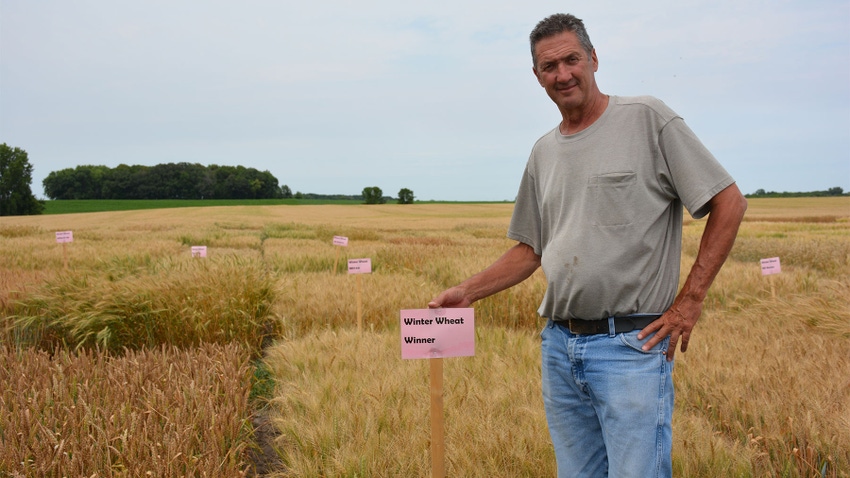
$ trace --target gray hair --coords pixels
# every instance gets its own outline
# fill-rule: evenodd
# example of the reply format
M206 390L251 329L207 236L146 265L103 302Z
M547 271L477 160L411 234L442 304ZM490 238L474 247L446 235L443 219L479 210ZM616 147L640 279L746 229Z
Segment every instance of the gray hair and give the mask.
M570 32L575 33L581 45L589 56L593 52L593 46L582 20L570 14L554 14L540 21L532 31L529 37L532 57L535 67L536 65L536 54L535 49L538 42L546 38L565 32Z

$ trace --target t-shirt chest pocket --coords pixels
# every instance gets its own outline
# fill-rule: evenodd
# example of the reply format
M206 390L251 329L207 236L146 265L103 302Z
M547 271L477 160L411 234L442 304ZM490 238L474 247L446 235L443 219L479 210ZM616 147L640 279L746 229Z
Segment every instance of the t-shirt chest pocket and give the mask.
M619 227L631 225L634 221L635 201L635 189L637 182L637 174L632 171L606 173L590 177L588 183L591 202L591 221L594 226L603 227Z

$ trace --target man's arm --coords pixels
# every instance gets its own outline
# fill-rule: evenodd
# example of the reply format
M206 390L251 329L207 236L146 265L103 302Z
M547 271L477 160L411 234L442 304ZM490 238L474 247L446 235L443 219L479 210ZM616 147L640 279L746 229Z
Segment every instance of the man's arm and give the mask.
M474 302L508 288L521 282L530 276L540 265L540 258L528 244L518 243L506 252L489 267L456 286L442 292L428 304L428 308L458 308L467 307Z
M701 240L698 254L684 285L671 306L660 318L643 329L637 337L641 339L655 331L654 336L643 346L643 350L649 350L666 337L671 336L669 347L666 352L668 361L673 360L678 340L681 339L681 352L687 351L691 332L701 314L704 300L711 284L731 251L747 205L746 200L737 186L733 184L711 198L709 216Z

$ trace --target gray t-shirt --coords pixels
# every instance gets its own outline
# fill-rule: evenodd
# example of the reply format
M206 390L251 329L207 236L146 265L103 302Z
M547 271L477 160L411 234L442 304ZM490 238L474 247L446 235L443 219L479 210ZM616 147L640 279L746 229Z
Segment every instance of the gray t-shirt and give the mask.
M651 97L610 97L606 111L594 124L578 133L564 136L557 127L539 139L534 146L523 175L507 237L529 245L540 256L548 286L539 311L541 316L558 320L571 318L596 319L639 313L661 313L671 305L678 287L681 252L683 204L694 218L704 217L710 198L735 182L677 114L659 100Z

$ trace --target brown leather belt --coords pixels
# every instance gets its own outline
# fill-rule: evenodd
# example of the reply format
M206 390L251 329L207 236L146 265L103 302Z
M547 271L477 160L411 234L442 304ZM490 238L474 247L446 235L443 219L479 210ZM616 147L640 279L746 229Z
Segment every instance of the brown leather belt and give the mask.
M568 319L554 322L568 328L574 334L610 334L610 329L609 319L588 320L576 319ZM627 316L613 318L614 322L614 334L629 332L638 329L642 329L660 317L662 314L635 314Z

